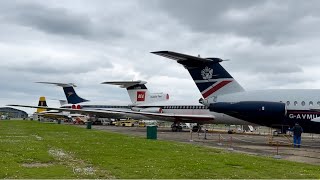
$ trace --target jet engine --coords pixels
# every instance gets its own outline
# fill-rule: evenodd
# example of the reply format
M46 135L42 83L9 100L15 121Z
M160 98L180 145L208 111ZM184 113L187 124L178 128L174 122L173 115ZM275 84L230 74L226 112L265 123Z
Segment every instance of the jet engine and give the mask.
M286 106L284 103L280 102L253 101L241 101L239 102L223 102L211 103L209 106L209 110L214 112L223 113L233 117L241 119L252 123L256 123L256 124L269 126L277 124L282 124L287 111L286 110Z

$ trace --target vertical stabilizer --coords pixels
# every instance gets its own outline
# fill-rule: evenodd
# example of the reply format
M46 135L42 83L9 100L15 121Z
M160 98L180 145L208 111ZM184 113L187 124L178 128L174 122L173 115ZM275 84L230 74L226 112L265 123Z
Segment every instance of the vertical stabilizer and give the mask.
M115 81L103 82L102 84L118 85L121 88L126 88L132 104L137 104L154 102L161 101L165 101L169 99L169 95L164 93L150 93L145 84L148 82L139 80L137 81Z
M38 106L42 106L47 107L46 98L43 96L42 95L39 99L39 101ZM47 110L44 108L37 108L37 111L35 112L40 113Z
M78 96L76 92L75 91L74 87L78 87L75 84L71 83L61 83L45 82L35 82L38 83L47 84L51 84L59 86L63 88L67 101L68 104L77 104L79 103L89 101Z
M174 52L168 51L159 51L157 52L151 52L153 53L171 59L176 60L180 64L181 64L188 70L199 90L204 98L216 97L220 95L233 93L245 91L236 80L223 68L220 64L223 60L219 58L204 58L182 54Z

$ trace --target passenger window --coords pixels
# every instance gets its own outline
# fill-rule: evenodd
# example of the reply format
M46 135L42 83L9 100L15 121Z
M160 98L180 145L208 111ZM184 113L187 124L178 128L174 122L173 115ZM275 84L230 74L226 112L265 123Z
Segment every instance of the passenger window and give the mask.
M294 101L294 106L295 106L299 103L297 101Z
M309 103L309 106L313 106L313 102L311 100Z
M288 107L290 105L290 101L288 101L286 103Z
M305 106L305 102L303 100L301 103L302 106Z

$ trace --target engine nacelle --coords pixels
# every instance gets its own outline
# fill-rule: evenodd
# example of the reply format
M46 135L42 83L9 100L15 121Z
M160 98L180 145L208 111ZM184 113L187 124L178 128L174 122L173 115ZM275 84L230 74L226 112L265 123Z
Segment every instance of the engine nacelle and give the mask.
M209 107L209 110L214 112L223 113L231 116L237 118L253 123L255 123L261 125L269 126L277 124L282 124L285 116L286 114L286 106L284 103L278 102L253 101L252 101L240 101L242 102L237 102L233 103L229 102L223 102L211 103Z
M156 113L162 113L162 108L158 107L143 108L136 107L132 107L132 110L135 111L143 112Z

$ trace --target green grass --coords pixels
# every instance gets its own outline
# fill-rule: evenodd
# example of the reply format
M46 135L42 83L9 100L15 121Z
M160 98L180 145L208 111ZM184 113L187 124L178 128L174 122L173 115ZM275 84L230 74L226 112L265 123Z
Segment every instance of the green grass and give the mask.
M228 152L226 151L186 144L166 141L154 140L148 140L144 138L111 133L95 130L89 130L73 126L43 123L28 121L0 121L0 178L119 178L197 178L291 178L320 178L320 166L306 164L273 159L273 158L260 157ZM91 167L95 170L93 174L86 174L83 169L87 167ZM68 155L58 157L48 152L63 152ZM26 167L25 164L34 166Z

